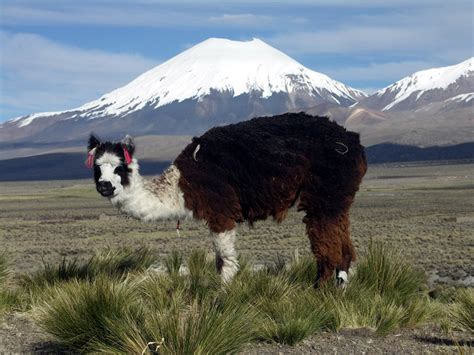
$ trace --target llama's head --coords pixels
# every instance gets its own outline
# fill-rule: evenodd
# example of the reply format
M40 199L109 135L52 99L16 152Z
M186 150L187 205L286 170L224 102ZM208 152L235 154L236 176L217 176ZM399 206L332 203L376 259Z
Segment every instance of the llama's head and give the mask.
M104 197L113 197L119 195L130 183L130 175L132 172L130 165L133 163L132 158L135 148L133 140L130 136L126 136L121 142L102 142L95 136L91 134L88 144L88 158L85 164L94 170L94 177L97 191Z

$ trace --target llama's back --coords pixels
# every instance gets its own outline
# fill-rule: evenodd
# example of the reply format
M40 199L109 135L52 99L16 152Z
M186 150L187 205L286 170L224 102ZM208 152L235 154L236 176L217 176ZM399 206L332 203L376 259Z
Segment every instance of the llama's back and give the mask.
M249 220L263 219L271 215L281 221L287 210L297 200L302 190L306 191L306 196L312 196L320 191L338 198L343 194L352 194L354 180L358 180L358 165L365 162L364 154L357 134L347 131L342 127L324 118L310 116L303 113L296 113L270 117L263 117L222 127L213 128L200 137L193 140L176 159L175 164L181 172L184 181L182 188L192 190L201 196L194 199L207 199L197 204L210 204L217 208L228 208L227 213L237 220ZM301 200L299 207L305 210L321 207L310 205Z

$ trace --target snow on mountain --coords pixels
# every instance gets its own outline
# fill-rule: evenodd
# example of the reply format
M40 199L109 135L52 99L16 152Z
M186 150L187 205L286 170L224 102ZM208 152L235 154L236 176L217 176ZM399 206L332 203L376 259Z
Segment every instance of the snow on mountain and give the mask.
M351 104L368 95L360 91L349 87L322 74L308 69L282 52L257 39L242 42L216 38L211 38L200 43L181 53L162 64L146 72L128 84L78 108L68 111L33 114L16 120L18 127L26 127L39 117L64 114L70 112L75 114L65 115L62 120L84 118L91 119L111 116L123 117L146 108L156 109L166 105L190 99L199 101L213 92L230 92L234 98L244 94L253 93L264 99L278 93L293 93L306 92L309 96L320 97L325 101L344 105Z
M389 86L380 90L370 97L367 101L371 107L378 106L377 108L383 111L394 109L414 108L416 102L423 98L425 94L430 93L429 102L443 100L460 93L473 90L474 60L474 56L458 64L450 66L430 69L417 72L400 80ZM441 90L450 91L446 94L439 95ZM454 88L452 84L458 84ZM427 104L424 101L420 104ZM436 90L438 94L433 91Z
M470 92L472 93L461 94L448 99L449 101L464 102L468 103L473 100L474 100L474 92Z

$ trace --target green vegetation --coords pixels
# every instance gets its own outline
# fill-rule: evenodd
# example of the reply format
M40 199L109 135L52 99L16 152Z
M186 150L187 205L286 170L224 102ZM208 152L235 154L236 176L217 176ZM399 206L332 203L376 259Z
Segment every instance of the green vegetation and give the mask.
M459 289L456 294L454 298L454 304L452 304L449 310L449 317L451 318L453 327L460 330L474 332L474 288L469 288L467 289Z
M7 285L9 276L8 264L6 254L0 254L0 316L6 311L10 309L19 304L19 297L16 291L8 289Z
M258 271L252 270L248 263L244 262L244 267L229 285L221 285L213 261L202 251L194 251L186 261L187 271L180 263L185 259L176 251L164 260L166 273L144 271L145 267L151 263L146 250L140 249L135 258L130 258L130 252L108 252L98 254L84 264L63 262L55 269L60 276L68 273L59 270L73 270L65 277L38 277L39 273L25 284L28 290L41 290L33 310L38 323L44 330L72 349L88 352L106 351L111 352L136 353L148 349L150 354L159 346L159 353L181 354L194 353L227 353L237 351L247 344L260 341L293 345L320 331L336 331L342 328L369 328L378 334L384 335L404 327L412 327L436 320L437 314L430 300L423 276L403 261L403 258L381 244L371 243L361 259L348 287L342 290L329 283L317 291L312 288L310 281L314 275L314 261L308 256L295 257L290 264L278 260ZM467 312L472 312L472 292L459 293L451 312L457 312L458 326L472 327L472 319ZM93 265L88 273L76 272L85 265ZM127 264L123 260L135 260ZM103 260L112 260L109 265Z
M126 248L113 250L109 249L97 253L88 260L81 263L77 259L69 260L65 258L57 265L43 262L43 268L31 275L23 275L21 282L22 286L29 291L42 290L47 286L51 286L57 283L72 280L92 280L101 275L112 277L121 277L130 272L146 270L154 262L154 258L148 248L141 248L133 250Z

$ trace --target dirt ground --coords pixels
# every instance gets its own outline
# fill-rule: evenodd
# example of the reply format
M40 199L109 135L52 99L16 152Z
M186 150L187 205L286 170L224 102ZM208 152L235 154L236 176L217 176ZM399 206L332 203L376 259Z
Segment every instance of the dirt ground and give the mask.
M474 164L432 164L401 164L370 167L351 212L351 233L356 249L361 252L370 239L384 241L403 253L409 262L425 271L432 287L448 284L474 286ZM157 253L157 265L162 257L174 248L187 253L194 248L204 248L212 252L212 243L204 224L193 221L182 221L181 238L175 234L175 221L156 223L144 223L121 216L108 202L96 193L91 179L86 181L10 182L0 183L0 247L6 251L16 275L37 269L44 262L58 262L64 257L87 258L96 250L108 246L148 246ZM244 353L396 353L455 352L459 350L454 340L445 336L437 328L408 330L382 338L377 337L366 330L319 334L293 348L269 344ZM301 214L291 211L286 221L279 225L270 221L258 222L253 229L243 225L238 228L237 251L248 256L257 265L267 262L279 254L288 259L295 253L309 250ZM9 313L0 322L0 352L21 352L34 351L57 352L61 350L31 322L27 314ZM472 344L473 334L461 334L456 341L466 345Z

